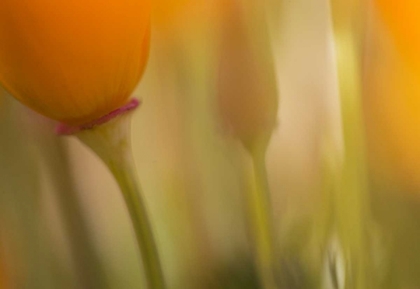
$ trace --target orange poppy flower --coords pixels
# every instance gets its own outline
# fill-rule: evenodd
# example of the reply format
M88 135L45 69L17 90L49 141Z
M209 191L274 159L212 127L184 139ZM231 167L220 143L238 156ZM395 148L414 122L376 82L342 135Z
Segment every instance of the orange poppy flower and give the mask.
M50 118L72 125L80 125L96 119L125 104L143 74L148 56L149 46L151 5L150 0L112 0L108 1L96 0L73 1L27 0L1 0L0 8L0 83L14 96L26 105Z
M380 16L393 38L399 52L411 65L415 65L417 70L420 70L420 56L418 52L420 49L420 23L418 20L418 16L420 12L420 2L416 0L375 0L375 4Z
M420 46L420 24L416 18L420 11L420 3L416 0L375 0L375 7L379 17L379 25L371 36L372 46L368 57L365 107L368 132L369 150L373 167L376 173L389 179L410 190L419 188L420 159L420 57L418 53Z

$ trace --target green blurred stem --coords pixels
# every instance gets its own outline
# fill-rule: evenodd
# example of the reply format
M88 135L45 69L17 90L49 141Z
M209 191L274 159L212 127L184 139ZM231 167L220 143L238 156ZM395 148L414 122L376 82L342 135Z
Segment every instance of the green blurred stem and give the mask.
M59 139L55 136L46 135L42 135L42 139L44 140L43 147L47 149L49 153L46 158L55 187L59 207L67 234L70 241L71 251L77 267L82 283L87 288L99 288L104 289L109 288L104 267L90 234L88 225L84 216L81 203L78 198L73 180L68 157L63 140Z
M52 267L57 260L56 255L52 254L54 248L49 236L41 200L42 196L39 167L36 156L31 148L32 142L22 127L20 106L9 97L5 97L0 108L0 210L1 227L0 232L5 235L0 237L0 244L3 238L11 242L12 266L19 264L17 274L10 276L16 288L47 289L57 288L56 273L63 273L59 266Z
M261 279L262 288L267 289L271 289L276 288L275 275L275 258L277 257L275 253L275 244L274 239L270 199L265 160L265 154L252 153L252 184L247 197L250 222L254 241L254 246L257 269Z
M124 197L133 225L139 248L142 253L143 262L149 288L156 289L161 289L165 288L161 267L155 242L153 236L152 230L143 201L141 197L142 192L140 187L136 180L134 170L129 162L120 166L115 166L110 168L120 187Z
M146 281L149 289L162 289L166 288L158 253L151 226L142 196L142 192L138 182L132 154L130 134L130 114L126 113L106 123L92 129L77 133L78 138L95 152L104 162L108 167L114 176L122 192L131 219L137 242L142 258Z
M369 224L370 220L369 203L369 196L367 180L367 171L365 161L365 150L362 108L362 44L363 36L360 28L361 6L357 6L358 1L354 1L352 9L345 9L337 4L344 4L338 1L333 7L334 35L337 64L337 73L341 103L341 108L345 147L344 160L339 183L339 189L335 191L335 214L339 237L344 252L346 265L346 289L375 289L375 281L372 258L369 251Z

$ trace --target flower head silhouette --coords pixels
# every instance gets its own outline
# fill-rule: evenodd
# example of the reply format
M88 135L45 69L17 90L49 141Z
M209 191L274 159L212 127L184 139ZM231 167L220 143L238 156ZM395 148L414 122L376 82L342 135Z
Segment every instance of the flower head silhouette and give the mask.
M143 74L148 55L149 45L151 4L149 0L107 0L61 1L39 0L1 0L0 5L0 77L0 83L15 97L33 109L50 118L72 125L80 125L96 119L125 104Z

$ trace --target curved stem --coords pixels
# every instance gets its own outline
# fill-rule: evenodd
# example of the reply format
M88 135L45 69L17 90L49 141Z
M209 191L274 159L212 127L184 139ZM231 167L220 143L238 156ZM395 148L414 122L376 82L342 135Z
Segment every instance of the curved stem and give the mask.
M132 154L131 144L130 113L124 112L124 114L119 115L107 122L90 129L80 131L75 134L81 141L89 147L101 158L111 171L119 185L123 195L131 219L137 242L141 255L145 272L146 281L149 289L165 289L165 284L157 249L155 243L153 233L145 206L141 196L142 192L138 183L134 164Z
M156 245L153 236L152 228L148 219L148 215L143 201L141 196L142 194L141 188L136 179L132 165L127 162L124 166L118 166L110 168L119 185L126 203L127 208L129 212L139 248L142 254L142 259L146 277L149 288L154 289L161 289L165 288L161 266Z

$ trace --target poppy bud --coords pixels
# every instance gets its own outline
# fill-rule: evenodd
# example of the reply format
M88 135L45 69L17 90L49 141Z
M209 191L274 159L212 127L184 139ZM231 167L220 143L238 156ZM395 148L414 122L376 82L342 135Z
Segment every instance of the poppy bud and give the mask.
M78 125L90 122L124 105L143 74L148 56L150 37L150 21L151 5L150 0L113 0L109 1L93 0L76 1L24 0L1 0L0 6L0 82L6 90L23 103L42 114L58 121L72 125Z
M256 21L255 18L263 15L247 11L236 1L232 1L225 15L225 24L222 32L218 89L218 105L221 117L225 127L250 150L265 148L276 125L277 120L278 98L277 84L275 76L273 57L269 45L266 27L256 25L256 23L264 23L264 21ZM255 8L262 8L255 4ZM248 21L248 16L253 18Z

